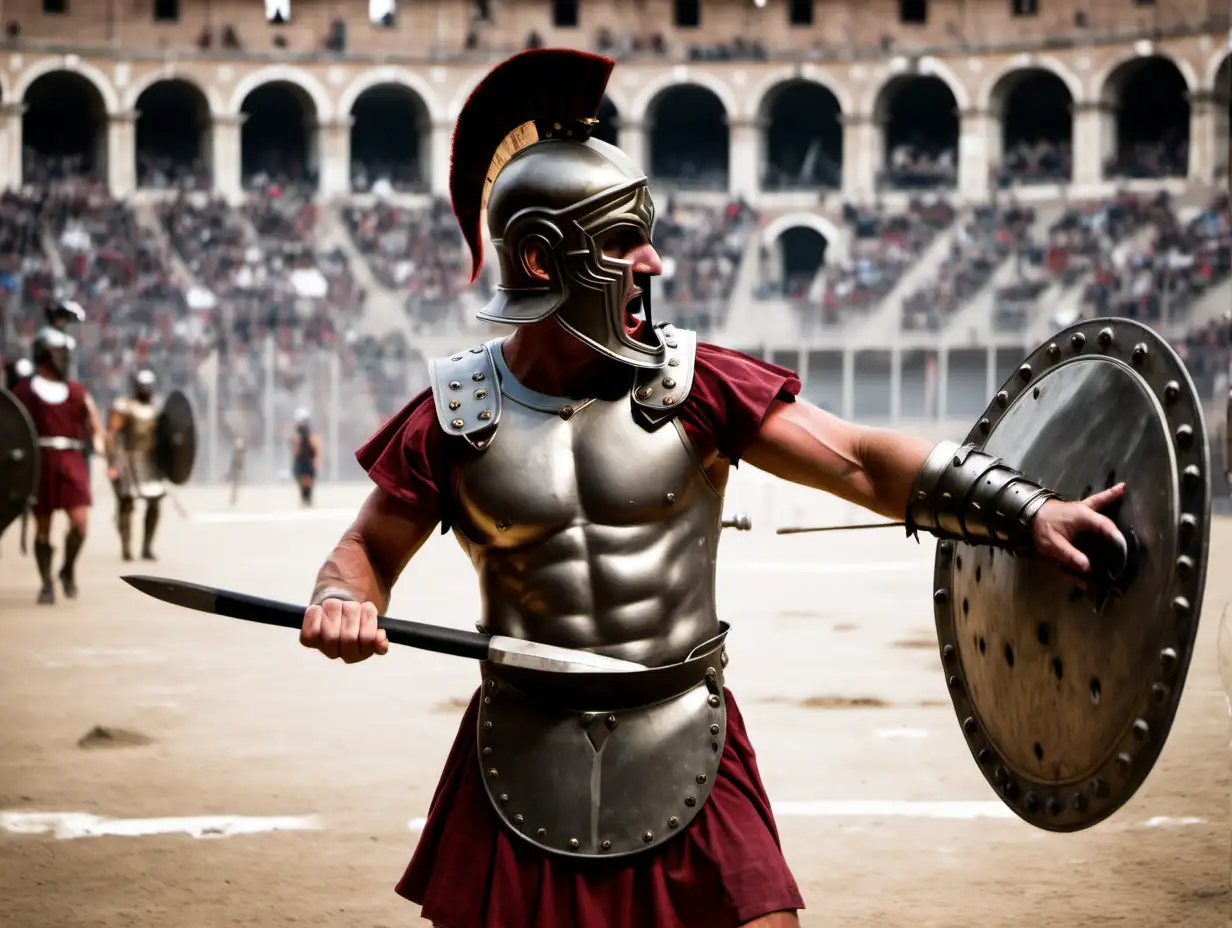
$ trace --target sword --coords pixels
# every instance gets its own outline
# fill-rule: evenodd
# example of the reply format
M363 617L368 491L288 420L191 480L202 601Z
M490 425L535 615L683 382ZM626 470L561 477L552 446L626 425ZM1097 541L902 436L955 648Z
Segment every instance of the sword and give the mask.
M579 650L559 647L526 640L461 630L378 616L378 628L385 630L389 641L395 644L513 667L564 673L599 672L633 672L646 670L641 664ZM269 625L297 629L302 626L305 607L173 579L130 574L121 578L139 591L159 600L197 611Z

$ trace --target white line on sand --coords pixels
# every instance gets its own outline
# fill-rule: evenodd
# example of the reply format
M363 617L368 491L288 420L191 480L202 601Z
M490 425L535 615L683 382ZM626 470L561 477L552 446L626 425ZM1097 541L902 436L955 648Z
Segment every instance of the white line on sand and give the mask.
M111 836L134 837L169 834L185 834L197 839L223 838L264 832L317 830L322 826L316 816L253 817L229 815L178 818L110 819L86 813L0 812L0 830L18 834L50 834L61 840L89 837Z
M789 801L772 803L774 815L784 817L853 817L876 818L895 817L962 820L1015 818L1014 813L1002 803L994 801L945 801L825 800L819 801Z
M909 561L858 563L850 564L839 563L777 562L745 562L724 560L720 564L720 573L735 572L755 573L802 574L860 574L932 570L933 566L931 561Z
M311 509L268 512L224 512L202 513L191 516L192 521L201 524L229 524L282 523L327 521L353 521L358 509Z

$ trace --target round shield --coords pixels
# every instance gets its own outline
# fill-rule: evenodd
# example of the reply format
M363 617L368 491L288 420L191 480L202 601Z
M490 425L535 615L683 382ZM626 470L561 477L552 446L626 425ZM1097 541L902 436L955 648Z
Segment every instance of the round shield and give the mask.
M1209 448L1200 404L1185 367L1169 346L1145 326L1123 319L1096 319L1070 326L1031 354L998 393L966 440L1069 499L1080 499L1125 481L1125 497L1106 512L1130 540L1131 557L1114 588L1084 592L1054 563L949 541L939 541L935 564L935 615L944 670L964 735L981 771L1004 802L1028 823L1052 831L1079 831L1108 817L1134 794L1150 771L1171 728L1193 649L1204 588L1210 523Z
M196 440L195 417L192 405L186 394L177 389L171 392L167 397L157 418L155 452L157 465L167 480L176 485L181 485L187 482L192 472L196 454Z
M8 390L0 388L0 533L22 513L36 496L40 469L39 447L37 433L26 409Z

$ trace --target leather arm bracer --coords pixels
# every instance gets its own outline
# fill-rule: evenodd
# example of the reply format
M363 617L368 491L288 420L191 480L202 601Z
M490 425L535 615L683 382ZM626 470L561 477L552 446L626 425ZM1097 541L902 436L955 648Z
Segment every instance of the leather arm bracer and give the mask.
M933 449L915 480L910 495L905 519L908 537L917 537L921 529L938 537L958 540L974 545L991 545L1023 555L1033 550L1032 523L1040 508L1057 494L1026 477L997 458L968 444L960 446L953 442L942 442Z

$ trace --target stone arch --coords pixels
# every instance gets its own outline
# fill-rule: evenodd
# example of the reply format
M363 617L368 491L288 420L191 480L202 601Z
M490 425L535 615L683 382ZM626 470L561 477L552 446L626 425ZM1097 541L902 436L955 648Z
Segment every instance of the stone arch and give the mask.
M710 91L720 102L729 119L741 115L741 109L734 94L725 82L706 71L693 69L686 65L675 67L669 72L646 82L628 108L622 108L622 112L628 112L631 119L645 124L649 119L653 105L659 100L664 92L681 85L696 85Z
M107 176L108 138L108 119L107 102L97 83L79 70L51 68L24 85L20 99L25 105L22 121L22 177L26 183L60 179L91 173L104 180ZM33 160L26 159L27 150L33 154Z
M838 102L841 113L851 113L855 111L856 103L847 85L834 77L826 71L811 64L800 66L787 66L775 69L764 76L757 84L747 98L749 103L748 114L759 116L767 111L772 96L782 84L798 81L814 84L830 92Z
M136 112L135 135L136 174L138 186L163 186L194 177L212 161L211 138L213 120L211 104L205 91L194 81L178 77L148 81L130 108Z
M217 87L211 84L203 86L194 76L181 72L171 64L166 68L146 74L128 86L124 95L124 110L131 111L137 108L137 101L148 88L163 81L176 81L191 85L204 97L208 104L210 115L215 118L226 113L225 103Z
M1208 64L1206 71L1206 81L1204 86L1216 91L1220 90L1221 78L1226 79L1232 72L1232 47L1213 56Z
M1028 66L1004 72L992 87L988 99L989 113L1000 124L990 154L1006 178L1024 182L1051 182L1068 180L1072 175L1073 110L1076 101L1069 83L1051 68Z
M239 81L234 90L229 101L227 111L231 114L239 114L245 101L251 93L264 85L279 83L295 85L312 101L317 118L322 121L331 120L334 116L334 110L328 94L320 82L310 73L300 68L284 65L272 65L251 73Z
M648 174L666 181L709 189L726 188L728 184L730 152L730 110L725 108L723 100L705 85L686 81L667 84L647 105L643 122L648 139Z
M92 83L102 99L107 113L115 113L121 110L118 95L113 85L103 72L92 65L79 59L77 55L67 55L56 59L46 59L31 66L22 72L13 95L15 99L24 99L29 88L37 80L45 75L58 71L72 72L79 75Z
M1024 72L1042 71L1050 73L1060 80L1068 89L1072 100L1076 102L1085 99L1085 92L1080 78L1061 61L1051 56L1040 56L1032 54L1021 54L1005 62L990 74L984 82L977 97L976 108L984 110L996 110L998 103L998 97L1012 86L1015 75Z
M761 163L764 188L821 187L840 188L842 184L843 150L842 103L826 85L808 79L800 78L783 81L763 94L757 120L764 128Z
M351 113L358 98L371 88L382 85L400 85L415 94L422 104L431 122L439 122L445 118L445 114L435 92L427 81L419 75L405 68L386 66L367 71L361 74L346 87L339 97L337 105L337 114L346 115Z
M401 82L371 83L350 102L350 108L341 114L351 118L350 137L351 180L354 190L365 191L380 179L396 189L404 191L423 190L430 177L432 115L428 104L413 87Z
M315 127L323 120L319 111L315 109L315 98L299 83L271 79L256 85L239 102L243 117L241 129L241 173L245 179L261 174L298 181L308 180L319 169L318 134Z
M960 111L970 109L972 104L971 95L966 85L947 64L931 56L924 56L913 64L904 57L900 56L891 60L881 82L871 88L865 100L865 111L876 114L887 98L887 91L894 87L901 86L905 79L916 77L937 79L947 87L954 99L956 108Z
M1115 173L1121 176L1186 176L1188 168L1184 150L1190 139L1190 110L1189 95L1196 89L1176 59L1166 55L1151 54L1122 59L1119 64L1108 70L1099 91L1100 100L1111 110L1108 128L1111 138L1106 153ZM1133 100L1133 106L1123 105L1130 96Z
M768 223L761 231L761 240L764 245L771 245L788 229L802 226L810 228L819 233L829 244L829 256L835 255L843 242L842 233L838 226L824 217L810 212L791 212L778 217Z
M879 168L892 186L914 188L955 186L956 180L962 102L954 92L953 86L941 76L918 70L899 74L881 86L872 109L874 121L880 126L880 151L872 153Z
M1138 52L1113 58L1090 80L1088 97L1108 103L1116 102L1119 96L1116 90L1114 79L1120 74L1124 74L1126 67L1146 59L1162 59L1172 64L1184 79L1188 92L1193 93L1200 89L1198 77L1191 63L1184 58L1175 56L1160 50L1148 42Z

